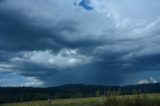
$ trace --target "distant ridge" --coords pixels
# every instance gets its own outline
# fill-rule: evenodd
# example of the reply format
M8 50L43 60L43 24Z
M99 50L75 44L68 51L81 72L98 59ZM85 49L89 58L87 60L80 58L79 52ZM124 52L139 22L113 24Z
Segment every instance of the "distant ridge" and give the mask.
M134 90L141 91L141 93L160 93L160 83L156 83L152 84L145 84L137 85L119 86L113 86L95 85L76 84L70 84L61 86L53 87L42 88L24 87L0 87L0 103L12 102L23 101L41 100L45 100L49 98L55 99L62 98L70 98L89 97L94 97L96 96L96 92L99 91L100 95L104 95L104 92L111 91L121 91L121 94L132 94L132 93Z

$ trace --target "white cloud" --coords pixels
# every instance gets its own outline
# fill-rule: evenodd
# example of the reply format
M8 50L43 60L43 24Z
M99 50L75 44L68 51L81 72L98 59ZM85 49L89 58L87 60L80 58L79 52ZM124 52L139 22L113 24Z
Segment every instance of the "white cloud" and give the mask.
M38 79L34 77L25 77L15 73L16 72L11 72L13 73L2 73L4 74L0 73L1 75L1 81L0 79L1 86L5 87L8 86L25 86L30 87L30 86L34 87L43 86L44 83Z
M148 84L150 82L147 80L140 80L139 79L138 84Z
M19 57L15 57L11 59L11 62L28 62L41 65L47 67L55 67L60 68L73 67L78 65L85 64L89 63L93 61L93 57L84 55L83 54L79 54L77 50L74 50L64 49L58 52L59 53L54 53L54 52L50 50L40 51L24 52L18 53L23 56Z
M147 79L141 80L140 80L136 83L139 84L143 84L154 83L158 83L158 80L157 80L152 77L149 78L151 79L145 80Z
M158 81L152 77L150 77L151 82L153 83L157 83Z
M21 84L21 86L34 87L38 87L43 85L44 83L41 81L33 77L26 77L26 81L27 80L25 83Z
M7 63L0 63L0 72L10 72L17 66L12 64Z

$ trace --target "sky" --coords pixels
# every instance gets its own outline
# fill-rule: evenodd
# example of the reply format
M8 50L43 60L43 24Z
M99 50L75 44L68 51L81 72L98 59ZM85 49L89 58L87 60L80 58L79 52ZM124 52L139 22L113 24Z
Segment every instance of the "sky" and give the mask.
M42 87L57 86L65 84L83 84L106 85L128 85L133 84L156 83L160 81L160 4L160 0L85 0L0 0L0 86L25 86Z

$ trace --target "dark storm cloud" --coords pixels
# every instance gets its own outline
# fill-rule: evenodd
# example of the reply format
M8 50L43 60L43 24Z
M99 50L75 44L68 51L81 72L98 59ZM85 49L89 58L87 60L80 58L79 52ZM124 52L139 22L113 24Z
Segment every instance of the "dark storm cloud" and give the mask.
M109 84L120 85L127 81L126 76L131 76L135 73L141 73L149 71L159 71L160 65L159 35L160 21L158 18L145 22L141 17L136 20L132 19L132 17L126 18L126 14L121 11L120 5L121 3L116 4L117 8L120 8L119 12L107 3L107 9L99 6L99 2L93 2L94 9L89 12L84 11L83 8L74 6L72 1L59 1L57 0L53 1L49 0L44 2L43 0L38 1L26 0L20 1L16 0L15 2L7 0L1 0L0 3L0 73L15 73L26 78L35 78L34 82L40 81L44 84L38 86L49 86L73 83L98 84ZM106 0L100 1L105 4ZM120 13L118 18L116 12ZM32 82L30 86L34 86ZM146 12L145 14L147 18Z
M1 50L13 51L30 50L36 50L55 49L53 50L59 49L65 47L74 48L88 46L86 47L92 46L101 45L104 43L102 42L96 42L96 40L88 40L86 39L74 41L68 41L63 37L60 36L62 35L58 32L65 31L70 32L72 33L77 30L74 25L75 23L71 22L73 21L63 22L58 23L53 27L52 31L49 29L42 27L37 27L32 25L30 20L25 17L24 18L24 14L18 11L14 10L7 10L2 8L0 11L0 35L1 41L0 46Z
M57 44L56 46L57 41L58 41L58 37L56 37L56 32L55 34L51 34L47 29L38 28L28 24L31 22L23 17L23 14L19 13L16 14L16 11L5 11L1 10L0 13L1 28L0 31L1 36L0 36L2 41L0 46L1 50L14 51L28 50L43 49L51 48L51 47L56 49L57 48L55 47L59 45ZM54 42L54 45L48 44L45 42L40 41L44 38L48 38L49 39L50 37L54 37L52 41Z

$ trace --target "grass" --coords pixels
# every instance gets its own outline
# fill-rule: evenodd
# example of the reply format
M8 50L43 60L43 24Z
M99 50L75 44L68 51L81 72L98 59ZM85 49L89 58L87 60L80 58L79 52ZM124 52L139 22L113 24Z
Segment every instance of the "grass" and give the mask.
M0 105L1 106L76 106L74 105L79 106L83 106L81 105L86 106L90 106L91 104L95 104L98 100L97 98L80 98L78 99L61 99L53 100L50 102L49 100L43 101L38 101L24 102L12 103L4 104ZM99 98L100 101L101 99Z
M160 94L152 94L148 95L139 95L123 96L116 96L112 95L105 97L89 98L72 99L68 99L52 100L51 102L47 100L45 101L40 101L24 102L15 103L1 104L0 106L160 106Z

